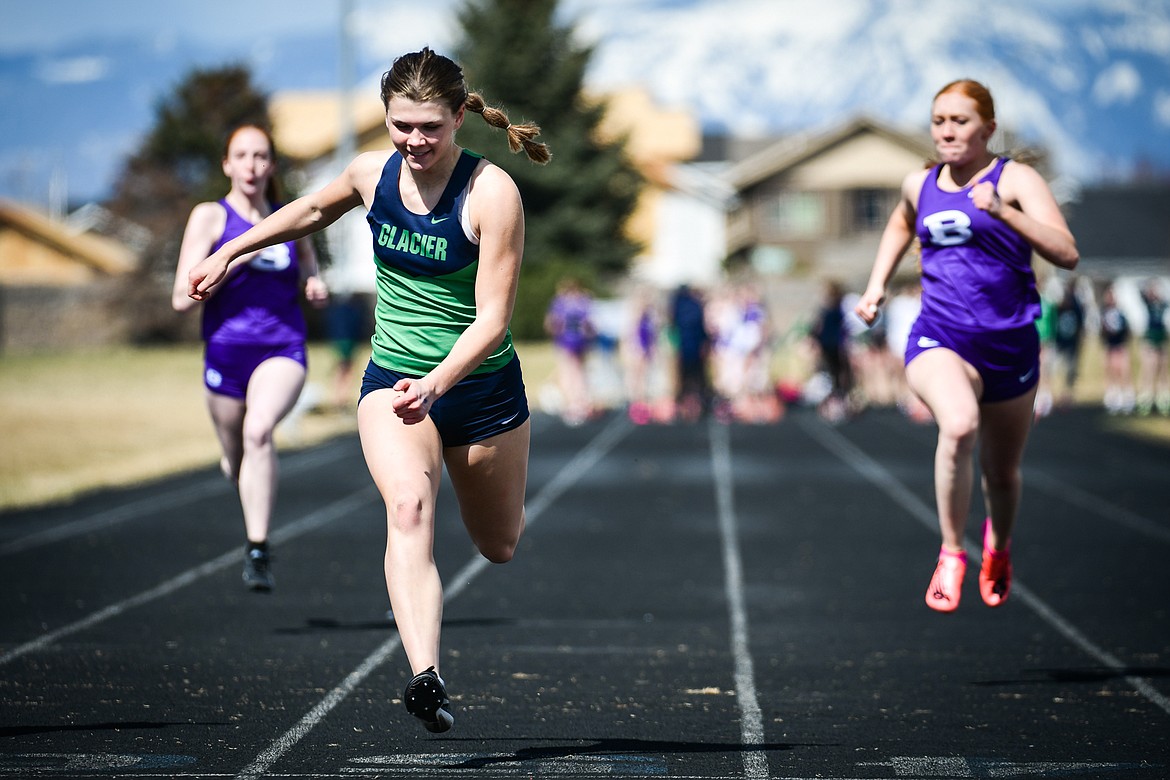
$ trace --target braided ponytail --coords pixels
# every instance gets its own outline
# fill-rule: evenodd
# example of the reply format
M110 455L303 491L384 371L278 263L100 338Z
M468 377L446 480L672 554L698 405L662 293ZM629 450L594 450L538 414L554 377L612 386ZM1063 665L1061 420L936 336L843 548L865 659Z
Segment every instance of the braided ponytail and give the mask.
M499 109L487 105L480 93L470 92L464 103L464 108L469 111L480 114L486 123L495 128L506 130L509 148L512 153L519 153L522 149L530 160L541 165L547 164L551 158L551 152L546 144L532 140L541 133L539 126L531 123L512 125L505 112Z
M461 68L452 60L425 47L420 51L403 55L397 58L381 79L381 98L384 106L388 108L391 97L398 96L417 102L440 102L449 106L452 112L457 112L462 108L480 114L489 125L507 131L509 148L514 154L523 149L531 161L544 165L550 161L551 155L548 145L531 140L541 133L539 126L532 124L512 125L504 111L487 105L481 95L468 90Z

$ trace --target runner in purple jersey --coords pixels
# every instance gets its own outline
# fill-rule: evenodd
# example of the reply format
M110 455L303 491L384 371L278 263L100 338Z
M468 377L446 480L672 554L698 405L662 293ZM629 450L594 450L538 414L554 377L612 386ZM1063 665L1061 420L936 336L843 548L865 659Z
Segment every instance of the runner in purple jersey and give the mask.
M596 336L593 320L593 299L578 279L569 277L559 281L555 295L551 301L544 320L544 329L551 337L556 357L557 381L562 394L562 418L571 425L583 424L593 411L586 369L586 359Z
M947 613L958 607L966 565L963 538L973 488L974 454L978 443L986 517L979 589L985 604L998 607L1007 598L1011 575L1009 541L1016 517L1022 488L1020 466L1031 424L1039 367L1039 344L1034 321L1041 311L1031 266L1033 252L1062 269L1074 269L1079 259L1075 241L1047 184L1032 167L993 155L987 147L996 127L993 99L979 82L960 80L941 88L932 105L931 132L940 164L905 177L900 200L882 235L868 286L855 310L867 324L874 321L896 267L915 236L920 240L923 290L921 314L911 330L905 356L907 382L932 412L939 429L934 470L942 546L925 601L933 609Z
M276 499L278 466L273 434L277 423L293 408L306 377L305 324L298 300L302 283L309 302L322 307L329 293L317 274L317 261L311 243L305 240L277 244L257 252L235 267L216 293L202 303L202 334L206 344L204 377L210 414L222 450L221 469L238 488L246 532L244 582L252 590L269 591L273 585L267 541L271 516ZM275 158L271 136L259 126L247 125L235 129L229 136L221 165L232 186L222 200L198 204L192 211L183 237L172 295L173 307L183 312L197 305L187 294L188 273L199 262L272 212L275 204Z

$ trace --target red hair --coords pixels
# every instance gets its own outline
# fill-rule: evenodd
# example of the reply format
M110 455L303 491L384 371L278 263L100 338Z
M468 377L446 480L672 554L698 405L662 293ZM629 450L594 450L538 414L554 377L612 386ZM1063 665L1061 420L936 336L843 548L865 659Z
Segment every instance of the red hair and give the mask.
M977 108L977 112L984 122L991 122L995 120L995 110L994 101L989 90L980 82L969 79L960 79L949 83L940 89L934 97L935 101L941 95L954 92L961 94L973 100Z

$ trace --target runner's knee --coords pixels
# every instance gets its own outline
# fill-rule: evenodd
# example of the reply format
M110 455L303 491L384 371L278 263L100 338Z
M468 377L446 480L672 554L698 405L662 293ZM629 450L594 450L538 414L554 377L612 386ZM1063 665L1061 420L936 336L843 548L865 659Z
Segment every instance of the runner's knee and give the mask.
M424 502L416 493L407 491L396 492L394 497L388 501L389 516L388 520L391 529L401 533L412 533L424 527Z
M979 426L979 415L977 410L959 411L938 415L939 441L957 452L966 453L973 452L977 441Z
M481 554L490 562L500 564L509 562L514 556L521 535L523 531L523 520L514 530L510 528L502 532L494 530L486 534L472 533L473 541Z
M1021 471L1018 466L1001 467L995 464L983 463L981 467L987 488L995 492L1016 491L1021 487L1022 481Z
M255 451L272 447L274 435L273 427L265 423L250 421L246 419L242 431L242 438L245 451Z
M493 540L489 542L481 542L477 543L477 547L482 555L491 563L500 564L508 563L513 558L515 551L517 545L515 541Z

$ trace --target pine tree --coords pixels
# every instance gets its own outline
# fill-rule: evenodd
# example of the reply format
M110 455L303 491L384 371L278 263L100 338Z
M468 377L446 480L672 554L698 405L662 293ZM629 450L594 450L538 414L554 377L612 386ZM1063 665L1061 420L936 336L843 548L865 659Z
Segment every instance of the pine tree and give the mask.
M486 156L513 176L525 202L526 244L517 304L512 327L518 338L541 338L544 313L560 278L571 275L597 291L625 271L639 248L625 235L624 226L635 205L643 179L626 157L622 143L602 143L597 135L604 107L584 94L583 81L592 50L574 42L572 28L556 23L557 0L468 0L458 13L464 39L455 53L471 89L481 93L489 104L505 109L513 123L534 122L543 128L539 141L549 144L554 159L545 167L533 165L522 155L509 154L504 133L487 127L474 116L468 117L458 135L460 144Z

